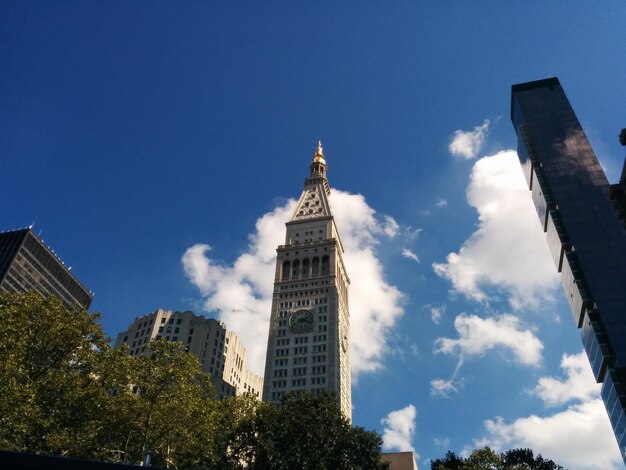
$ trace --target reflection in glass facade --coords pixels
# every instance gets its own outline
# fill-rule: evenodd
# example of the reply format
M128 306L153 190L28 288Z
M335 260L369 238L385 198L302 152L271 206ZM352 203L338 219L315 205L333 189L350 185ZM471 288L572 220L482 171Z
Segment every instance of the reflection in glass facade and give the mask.
M90 306L92 299L92 295L76 278L58 257L29 229L23 229L14 231L0 233L0 292L16 292L35 291L46 297L50 295L57 295L67 306L77 304L85 308Z
M626 280L626 232L611 197L615 197L603 171L558 80L552 78L544 80L514 85L512 89L511 118L518 137L518 155L554 260L558 271L562 273L562 284L596 380L603 383L602 396L623 456L626 450Z

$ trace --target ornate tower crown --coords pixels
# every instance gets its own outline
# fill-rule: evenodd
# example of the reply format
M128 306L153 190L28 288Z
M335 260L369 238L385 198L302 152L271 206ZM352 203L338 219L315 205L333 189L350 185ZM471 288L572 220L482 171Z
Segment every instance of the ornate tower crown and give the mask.
M323 149L321 142L322 141L318 141L318 145L313 160L310 165L311 173L310 178L326 178L326 162L324 158Z

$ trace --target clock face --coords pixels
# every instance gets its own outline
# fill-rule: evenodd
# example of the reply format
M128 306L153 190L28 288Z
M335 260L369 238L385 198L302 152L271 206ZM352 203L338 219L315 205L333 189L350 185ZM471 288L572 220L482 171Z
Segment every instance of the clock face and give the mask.
M313 314L310 310L302 309L295 312L290 316L289 321L290 330L295 333L302 333L307 332L312 330L313 326Z

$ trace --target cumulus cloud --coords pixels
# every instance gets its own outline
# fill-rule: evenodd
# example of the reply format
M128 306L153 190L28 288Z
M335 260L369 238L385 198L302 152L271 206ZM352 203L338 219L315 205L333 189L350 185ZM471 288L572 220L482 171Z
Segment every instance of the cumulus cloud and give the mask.
M406 258L411 259L417 262L418 263L420 262L419 258L412 250L408 249L403 249L402 252L402 256Z
M541 362L543 345L531 330L522 328L519 318L507 314L491 318L482 318L475 315L460 314L455 319L454 325L459 335L459 339L443 338L438 338L435 343L435 353L457 354L465 357L469 356L484 355L487 351L497 348L509 350L518 362L525 365L537 366Z
M382 438L384 449L391 451L414 451L412 444L413 435L415 430L415 424L417 412L414 405L411 404L399 410L391 411L385 418L381 419L381 423L384 427Z
M558 283L558 277L543 234L516 156L515 151L504 151L478 160L473 167L467 192L468 203L478 211L478 228L464 243L458 252L449 253L445 263L433 263L434 272L452 283L453 290L479 302L487 302L499 293L506 295L512 308L532 307L536 308L544 302L549 302Z
M493 420L488 420L484 422L487 433L485 437L475 442L476 447L489 446L498 451L514 448L530 448L571 470L605 470L623 468L622 459L603 404L601 399L595 399L584 403L573 405L566 410L547 417L541 417L534 415L517 419L511 423L506 423L500 416Z
M572 355L563 354L560 366L566 372L563 381L553 377L541 377L533 391L547 406L556 406L571 403L567 408L552 415L543 417L535 415L519 418L507 424L501 417L485 421L486 436L474 442L477 447L488 445L497 450L513 448L531 448L536 452L572 470L619 469L623 468L621 456L603 403L600 397L600 385L596 383L584 352Z
M476 157L482 148L485 141L486 135L488 133L490 121L486 118L482 125L476 127L471 131L456 130L453 135L448 148L450 153L455 156L461 157L467 159L472 159Z
M183 267L187 276L199 289L205 300L206 311L216 312L220 320L224 321L227 327L238 334L248 352L248 367L262 375L265 360L275 265L276 247L284 242L285 226L295 208L295 201L290 201L257 219L254 233L249 236L250 243L246 251L238 257L232 265L225 265L211 258L211 247L205 244L198 244L188 248L182 258ZM403 313L403 295L398 289L385 281L383 267L377 256L376 247L381 237L390 235L395 222L392 218L378 218L363 196L333 190L331 202L345 251L344 258L350 278L351 350L351 368L354 381L361 372L377 370L382 366L381 359L387 348L386 339L387 333Z
M585 401L599 397L601 385L596 382L593 376L589 362L584 351L582 351L578 354L572 355L563 354L560 366L565 371L566 377L564 381L554 377L541 377L538 381L537 386L533 389L533 393L544 401L545 405L552 406L561 405L573 400L578 400Z

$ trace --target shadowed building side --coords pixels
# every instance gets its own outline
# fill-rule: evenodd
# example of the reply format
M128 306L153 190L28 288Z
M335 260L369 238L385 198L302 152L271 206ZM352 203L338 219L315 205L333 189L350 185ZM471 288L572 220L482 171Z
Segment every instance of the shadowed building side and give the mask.
M89 309L93 296L71 272L58 256L37 237L29 227L25 229L0 233L0 291L5 293L35 291L45 297L52 295L59 297L67 306L76 304Z
M553 78L512 86L511 118L518 137L518 156L556 267L561 274L562 284L596 380L602 383L602 397L623 457L626 447L626 233L610 194L610 185L558 80Z

